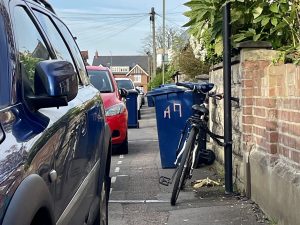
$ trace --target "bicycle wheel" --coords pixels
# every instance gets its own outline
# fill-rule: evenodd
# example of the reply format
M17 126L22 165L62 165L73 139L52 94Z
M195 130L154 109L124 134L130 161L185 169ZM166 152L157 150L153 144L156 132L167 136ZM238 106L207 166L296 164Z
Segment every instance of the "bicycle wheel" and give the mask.
M184 173L183 176L183 182L181 183L180 190L183 190L187 180L188 179L192 178L189 176L191 176L190 172L192 168L193 158L193 152L195 151L194 147L195 149L195 140L194 140L191 147L192 151L190 149L190 151L187 162L186 167L183 172Z
M195 141L195 137L196 133L195 128L192 128L189 134L187 141L186 146L183 153L178 170L176 176L175 180L171 197L171 204L173 207L176 203L180 190L183 186L188 176L187 175L187 174L189 171L191 163L190 160L191 149L193 146L193 142Z

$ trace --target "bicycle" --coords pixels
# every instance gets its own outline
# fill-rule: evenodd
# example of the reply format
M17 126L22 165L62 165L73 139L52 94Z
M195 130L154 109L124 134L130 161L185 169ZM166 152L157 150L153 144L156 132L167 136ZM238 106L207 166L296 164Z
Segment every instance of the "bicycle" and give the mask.
M206 149L206 137L207 133L219 146L224 146L224 143L218 139L224 139L224 137L213 133L210 131L207 125L209 112L204 103L200 105L194 105L192 106L194 113L187 121L181 135L176 153L177 157L174 163L176 165L176 169L171 178L160 176L159 183L163 185L168 186L173 183L174 177L175 180L171 197L171 204L173 207L176 203L180 190L182 190L187 180L192 178L192 174L194 169L198 166L199 160L203 162L208 165L212 164L215 160L215 156L213 151ZM178 86L183 86L194 91L199 93L203 93L199 87L195 84L177 83ZM206 93L206 101L210 96L220 101L223 97L222 95L213 93Z

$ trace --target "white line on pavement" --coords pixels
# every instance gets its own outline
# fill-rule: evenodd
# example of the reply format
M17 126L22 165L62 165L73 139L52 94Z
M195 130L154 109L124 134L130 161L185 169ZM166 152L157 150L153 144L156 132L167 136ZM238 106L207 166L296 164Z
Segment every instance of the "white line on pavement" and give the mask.
M116 173L119 173L120 169L119 167L116 167L115 170Z
M117 163L118 165L122 164L122 161L118 161Z
M169 200L109 200L110 203L117 203L132 204L147 203L169 203Z
M117 177L128 177L128 175L117 175Z
M123 159L124 157L124 155L120 155L120 157L118 158Z
M110 195L112 192L113 188L110 188Z

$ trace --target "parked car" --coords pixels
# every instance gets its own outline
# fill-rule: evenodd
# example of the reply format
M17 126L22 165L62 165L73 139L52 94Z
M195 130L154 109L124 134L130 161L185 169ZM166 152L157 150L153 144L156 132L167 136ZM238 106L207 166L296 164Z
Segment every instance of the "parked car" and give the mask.
M142 104L142 99L139 93L139 91L134 85L134 84L131 79L127 78L115 78L116 81L119 89L123 88L127 90L128 91L136 91L138 93L137 100L138 119L140 119L140 111Z
M109 125L112 135L113 152L116 152L124 154L128 154L128 129L127 125L128 117L128 112L126 106L122 100L122 98L126 96L127 91L123 89L119 90L116 82L109 68L105 67L91 66L86 66L90 79L91 83L100 91L104 103L104 107L106 112L106 120Z
M137 87L136 88L136 89L138 92L140 96L141 100L141 108L145 103L145 94L143 90L141 89L143 88Z
M67 27L56 15L48 1L41 0L37 1L0 0L0 131L0 225L56 225L108 224L107 208L110 185L109 175L111 159L111 137L109 127L105 120L103 103L99 91L90 84L78 47Z

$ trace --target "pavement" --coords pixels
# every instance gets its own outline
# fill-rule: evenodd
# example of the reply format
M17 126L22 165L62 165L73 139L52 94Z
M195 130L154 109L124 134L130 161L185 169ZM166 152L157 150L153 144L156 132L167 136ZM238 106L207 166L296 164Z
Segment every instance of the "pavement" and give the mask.
M156 224L169 225L250 225L269 224L264 215L255 203L243 196L237 195L225 195L224 187L223 185L212 187L203 187L195 189L191 186L192 182L209 177L210 179L222 182L223 179L216 173L213 166L208 167L204 167L194 170L192 179L186 184L186 188L180 192L176 206L171 206L170 201L172 186L164 186L159 184L158 180L161 175L170 177L175 169L162 169L161 166L154 108L149 108L144 105L141 112L140 129L129 129L129 153L126 155L115 155L112 157L111 172L112 182L109 206L109 225L158 225Z

